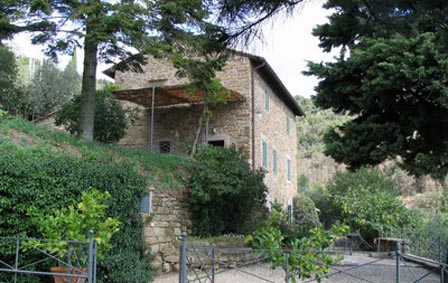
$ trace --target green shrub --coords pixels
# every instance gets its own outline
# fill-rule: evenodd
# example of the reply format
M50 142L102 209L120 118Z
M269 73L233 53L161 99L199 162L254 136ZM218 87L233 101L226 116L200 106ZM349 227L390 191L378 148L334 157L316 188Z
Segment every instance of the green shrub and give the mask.
M340 219L350 226L353 231L358 231L368 242L373 243L374 238L382 235L393 229L398 229L413 226L416 220L416 214L406 208L401 201L397 199L398 195L391 179L382 174L378 169L362 168L354 172L338 173L328 187L327 194L327 198L336 206L338 206L341 212Z
M318 215L316 209L316 207L312 199L301 192L294 197L293 202L293 218L295 222L301 227L309 228L319 226L320 224Z
M341 211L340 207L334 204L328 197L327 189L325 185L316 183L310 186L304 193L306 195L313 201L318 211L319 220L326 229L330 229L332 225L339 221L341 215Z
M428 217L429 215L424 219L422 225L411 231L405 231L403 236L410 240L410 245L411 253L438 261L448 263L448 214L436 213ZM397 234L393 235L397 237Z
M135 164L123 161L115 161L111 155L97 154L85 155L83 159L79 159L76 155L60 151L55 151L47 144L39 142L31 147L24 147L18 142L10 142L6 139L0 139L0 236L26 236L33 237L38 236L38 229L32 223L26 213L31 208L39 209L50 214L55 210L79 203L83 191L91 191L93 187L103 192L107 190L111 194L111 198L106 200L108 208L106 212L107 217L117 218L120 222L120 230L112 237L112 248L106 255L105 260L98 268L98 282L116 283L120 282L139 283L148 282L152 276L151 268L149 263L148 248L144 240L143 231L144 225L138 210L140 200L145 191L145 178L138 174ZM30 278L23 276L25 282L31 282ZM4 278L0 278L1 282L12 282ZM127 274L130 276L124 280L122 274ZM5 258L13 256L2 254ZM82 142L83 147L88 145Z
M4 118L6 116L8 112L7 111L0 108L0 119Z
M288 271L291 276L290 282L298 282L297 279L305 279L313 277L318 278L322 277L330 271L330 266L340 260L338 257L331 256L328 251L336 236L346 235L348 227L344 226L335 226L330 231L326 231L320 224L305 231L300 229L300 224L296 223L290 226L288 220L289 216L283 212L279 204L273 203L271 214L251 235L246 236L245 241L251 245L254 249L259 249L270 262L273 269L280 267ZM298 229L302 231L303 235L297 235ZM288 249L287 254L282 251Z
M265 201L267 189L263 182L264 175L261 171L253 172L245 160L241 157L239 152L235 148L203 147L199 151L194 157L193 164L190 171L189 190L188 200L191 206L193 229L195 235L204 236L211 236L229 233L240 233L244 230L248 230L242 224L249 215L255 210L261 208Z
M49 214L40 210L31 208L27 213L43 238L50 241L31 240L30 242L35 246L56 256L61 260L65 260L68 255L68 246L66 242L57 242L61 239L86 243L88 242L90 231L94 231L94 239L97 245L96 254L98 262L104 261L105 253L112 248L111 238L119 229L120 222L117 218L106 217L106 212L107 206L104 201L111 197L108 191L100 192L94 189L89 192L82 192L82 200L78 205L65 207L54 211ZM82 265L87 263L87 254L81 255L72 254L73 262L78 258Z
M394 237L404 237L410 240L410 247L411 253L438 261L448 263L448 196L446 193L446 184L443 189L438 191L427 192L423 195L425 200L424 202L424 206L418 209L422 216L421 223L413 230L396 231L390 235Z
M134 122L136 118L137 112L136 108L130 109L124 109L118 100L113 97L112 92L114 89L109 87L102 90L97 91L95 97L94 135L94 140L109 143L113 143L119 141L126 133L128 126ZM79 123L81 96L79 95L73 98L70 102L64 105L60 111L58 111L55 121L56 125L65 125L66 129L73 134L77 134L79 129Z

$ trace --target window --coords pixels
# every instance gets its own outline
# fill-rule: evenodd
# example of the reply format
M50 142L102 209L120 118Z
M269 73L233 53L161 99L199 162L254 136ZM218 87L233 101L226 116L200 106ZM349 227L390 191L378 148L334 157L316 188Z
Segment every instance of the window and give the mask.
M286 117L286 132L289 136L290 134L290 128L291 124L290 126L290 120L291 120L287 115Z
M263 140L262 143L262 167L263 169L267 169L268 167L268 148L267 144L265 140Z
M215 140L213 141L208 141L208 144L212 146L220 147L224 147L225 145L225 144L224 140Z
M290 159L288 157L287 160L287 177L290 182L292 179L292 164Z
M278 163L277 165L278 160L277 151L275 150L273 150L273 172L276 176L277 175L278 169Z
M268 112L269 112L270 104L270 95L268 91L265 91L264 96L264 103L265 111Z
M170 153L170 141L163 141L159 142L159 149L160 153Z
M151 191L147 191L147 194L141 199L140 204L140 212L143 213L148 214L152 212L152 196L153 192Z

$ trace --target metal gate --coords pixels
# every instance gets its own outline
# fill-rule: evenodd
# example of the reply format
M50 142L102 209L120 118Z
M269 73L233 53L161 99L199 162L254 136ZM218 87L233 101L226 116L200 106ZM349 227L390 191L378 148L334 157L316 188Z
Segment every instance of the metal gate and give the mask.
M179 268L179 283L185 283L196 282L200 283L243 282L248 283L269 282L273 283L306 282L329 282L334 283L338 282L351 283L359 282L380 283L390 282L399 283L412 283L416 282L433 283L446 283L447 264L419 257L403 252L399 243L395 251L389 253L381 252L365 254L353 252L346 254L343 262L331 266L328 273L322 276L299 280L297 275L290 268L289 261L292 253L297 258L308 260L304 251L284 251L256 250L245 248L219 248L209 244L188 244L186 235L183 235L180 251ZM282 268L274 270L270 268L270 259L273 254L277 254L283 253L285 262ZM239 254L239 261L232 259L226 258L226 254ZM325 252L335 256L341 252L315 251L321 253ZM309 263L315 265L322 265L326 263L314 261Z
M62 277L65 282L76 283L86 282L89 283L96 283L96 244L93 237L93 231L90 231L88 244L75 241L50 241L66 250L63 256L44 251L37 243L48 243L50 240L32 238L8 237L0 237L0 282L6 279L8 283L31 282L35 279L37 282L39 277ZM62 271L51 272L47 269L51 266L63 267Z

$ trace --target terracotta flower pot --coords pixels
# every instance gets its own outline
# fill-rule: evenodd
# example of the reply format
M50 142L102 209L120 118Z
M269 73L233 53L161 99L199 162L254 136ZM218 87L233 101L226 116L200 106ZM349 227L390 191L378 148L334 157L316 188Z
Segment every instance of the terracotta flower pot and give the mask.
M86 276L88 272L87 268L80 269L61 267L52 267L51 266L50 271L54 273L65 274L69 274L73 275L77 274L78 275L82 275ZM53 275L54 281L56 283L82 283L86 282L86 278L76 277L69 277L61 275Z

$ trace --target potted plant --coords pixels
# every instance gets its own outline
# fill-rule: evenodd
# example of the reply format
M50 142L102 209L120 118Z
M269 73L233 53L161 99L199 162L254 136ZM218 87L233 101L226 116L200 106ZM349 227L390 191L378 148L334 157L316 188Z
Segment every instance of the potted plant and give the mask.
M34 240L30 241L31 245L57 258L60 266L50 268L50 271L57 273L74 274L87 273L87 268L73 268L72 262L78 263L78 266L86 267L88 254L78 252L69 245L70 241L75 241L81 243L88 243L90 229L94 231L94 239L97 246L96 250L97 260L100 261L104 259L104 255L111 247L111 238L119 229L120 223L118 219L107 217L106 212L107 206L104 202L111 196L107 191L102 193L95 189L89 192L82 192L81 202L76 207L72 205L62 209L57 210L49 214L45 211L38 209L29 209L28 214L42 236L46 240ZM66 276L55 276L55 283L62 282L66 283ZM85 280L82 278L72 277L70 282L75 283L80 283Z

